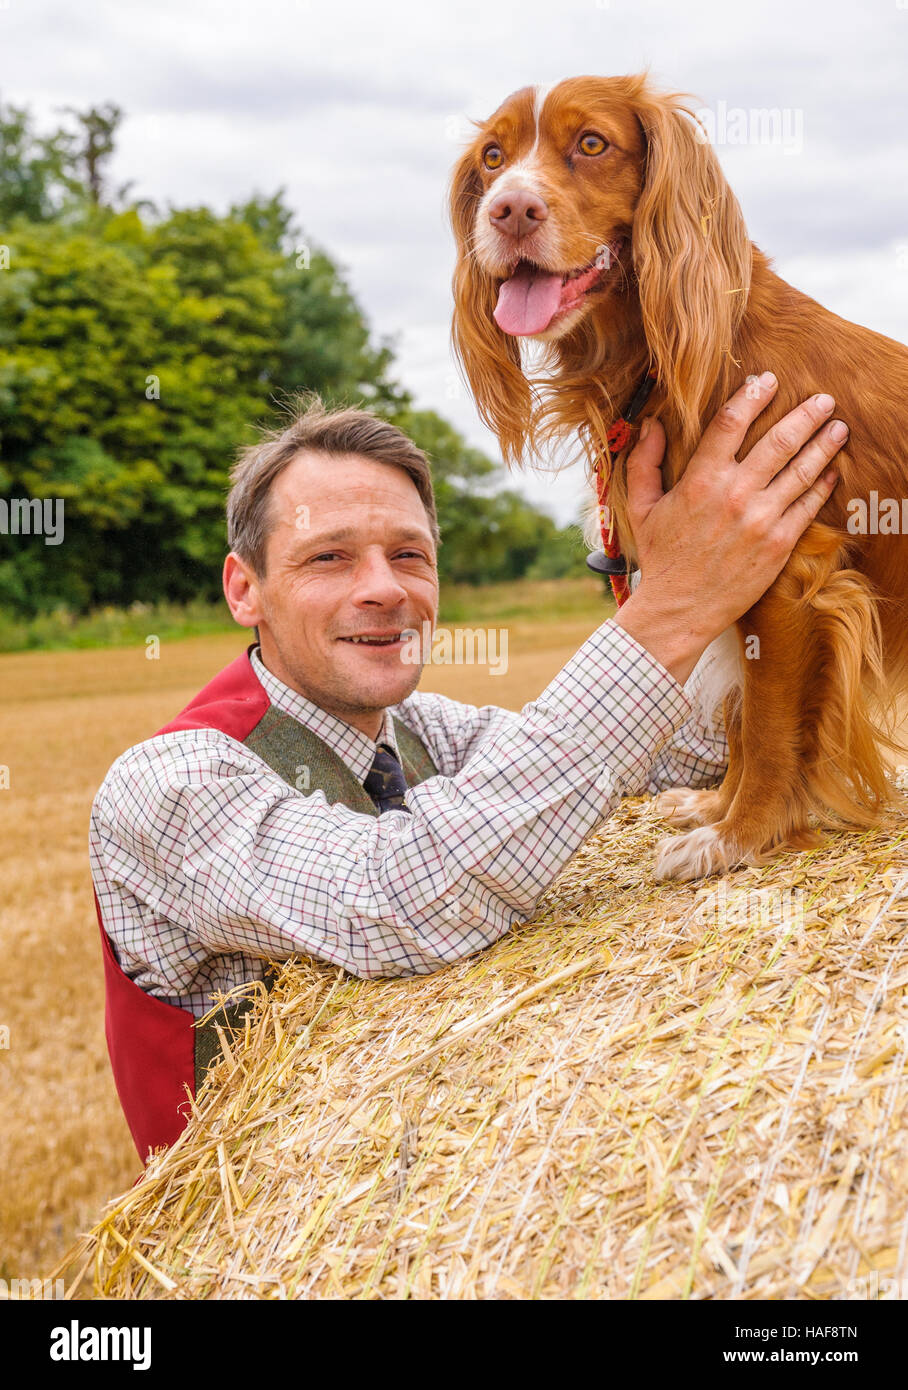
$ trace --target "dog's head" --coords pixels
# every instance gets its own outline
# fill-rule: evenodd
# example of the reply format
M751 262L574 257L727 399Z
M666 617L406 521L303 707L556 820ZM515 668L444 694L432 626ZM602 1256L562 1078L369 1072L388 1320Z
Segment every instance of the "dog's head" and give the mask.
M647 346L661 386L692 438L731 341L750 285L751 252L742 216L703 130L682 96L655 92L644 76L568 78L545 92L529 87L512 95L484 122L454 168L449 206L458 250L454 281L454 343L485 422L496 432L507 461L518 461L527 445L536 443L539 419L558 412L533 412L534 394L521 366L521 341L532 340L545 345L547 364L572 392L620 356Z

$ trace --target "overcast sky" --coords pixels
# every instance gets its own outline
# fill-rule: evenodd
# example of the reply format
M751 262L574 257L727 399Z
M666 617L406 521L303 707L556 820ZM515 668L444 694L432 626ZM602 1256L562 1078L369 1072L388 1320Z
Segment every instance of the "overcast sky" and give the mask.
M617 74L649 68L659 84L691 92L709 112L777 108L788 122L779 144L716 145L755 241L774 258L780 274L836 312L904 341L908 335L908 0L765 0L738 6L711 0L478 0L449 4L410 0L155 0L154 4L117 0L0 0L0 96L53 121L59 108L115 101L126 113L114 177L160 205L207 203L221 209L253 192L285 188L310 243L322 245L341 265L376 335L394 338L400 379L423 406L436 408L495 457L495 441L480 425L468 393L458 382L449 348L451 243L444 190L470 117L485 118L513 89L582 73ZM582 486L576 474L530 475L518 479L520 487L564 522L574 518Z

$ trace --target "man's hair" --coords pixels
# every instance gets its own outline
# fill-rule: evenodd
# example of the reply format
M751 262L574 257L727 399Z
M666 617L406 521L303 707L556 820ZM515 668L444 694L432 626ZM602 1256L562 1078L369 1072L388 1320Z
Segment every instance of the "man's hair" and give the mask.
M228 545L262 578L265 573L266 542L273 522L270 501L272 484L302 450L330 457L353 455L403 469L413 481L425 509L436 547L440 541L430 467L426 456L402 430L367 410L350 407L329 410L315 393L296 398L294 416L288 426L265 433L259 442L241 451L231 474L231 487L227 500Z

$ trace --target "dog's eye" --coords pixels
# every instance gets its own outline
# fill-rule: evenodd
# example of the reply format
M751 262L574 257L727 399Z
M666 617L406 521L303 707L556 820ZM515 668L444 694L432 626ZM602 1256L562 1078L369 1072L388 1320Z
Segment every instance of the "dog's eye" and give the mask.
M580 139L578 143L578 147L583 154L594 156L603 153L609 143L604 138L593 132L587 132Z
M483 162L486 168L493 170L499 168L504 160L503 151L496 145L490 145L483 151Z

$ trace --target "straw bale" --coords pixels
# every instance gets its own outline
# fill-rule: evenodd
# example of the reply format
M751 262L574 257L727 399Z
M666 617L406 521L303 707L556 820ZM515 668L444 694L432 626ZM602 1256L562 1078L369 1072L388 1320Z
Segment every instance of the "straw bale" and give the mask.
M110 1204L76 1254L102 1296L125 1298L841 1298L872 1274L908 1278L908 1141L906 1051L908 1016L908 825L830 837L815 849L700 884L656 883L651 872L654 843L665 831L650 800L628 800L568 865L533 917L488 951L432 976L365 982L302 958L287 963L203 1088L186 1132L174 1147L153 1160L140 1184Z

